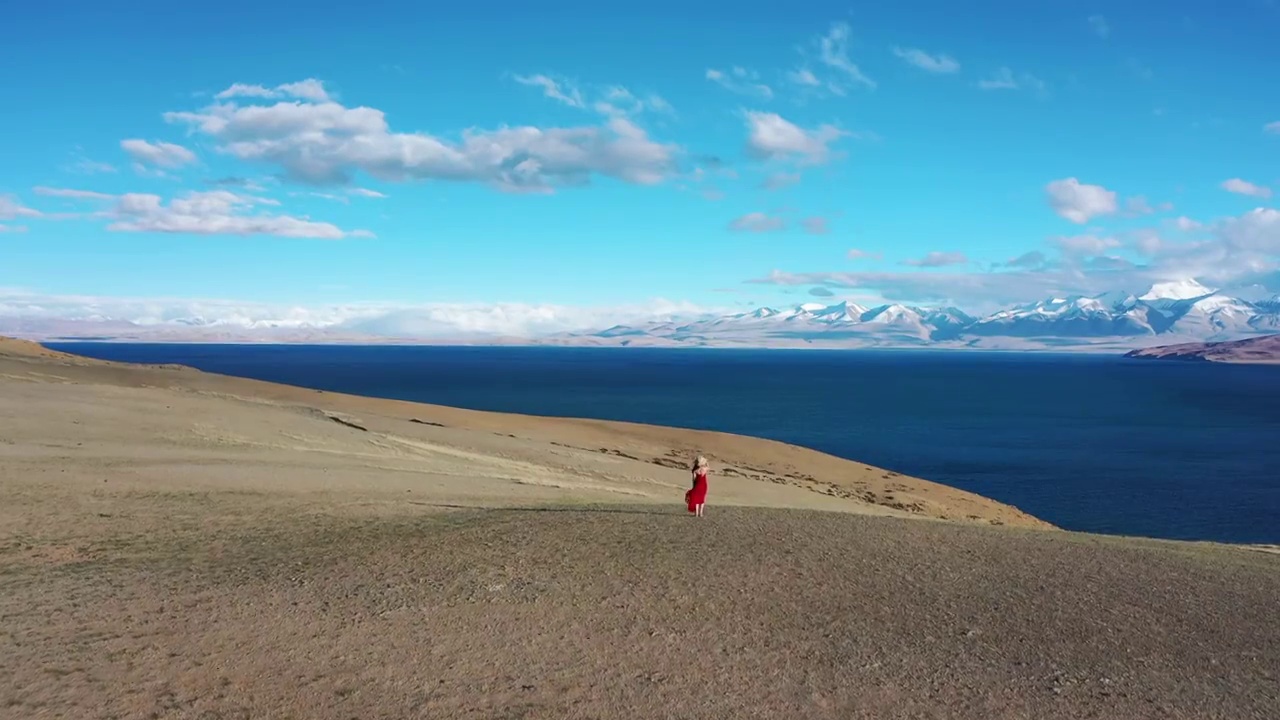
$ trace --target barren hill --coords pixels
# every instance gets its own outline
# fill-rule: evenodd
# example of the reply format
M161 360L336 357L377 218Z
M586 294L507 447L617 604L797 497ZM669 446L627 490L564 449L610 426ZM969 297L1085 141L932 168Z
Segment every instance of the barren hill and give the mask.
M1257 549L1091 536L1060 531L1005 505L945 487L791 446L728 435L613 423L500 415L338 395L212 375L185 368L129 366L77 358L24 343L0 342L0 673L0 716L20 718L727 718L1271 718L1278 706L1280 557ZM713 458L708 517L695 520L679 505L692 452Z

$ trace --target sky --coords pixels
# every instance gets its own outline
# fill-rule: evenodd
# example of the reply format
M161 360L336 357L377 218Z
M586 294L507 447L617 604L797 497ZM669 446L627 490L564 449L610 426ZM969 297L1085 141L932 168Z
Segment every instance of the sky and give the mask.
M223 2L211 5L140 0L126 5L50 0L7 8L0 86L8 108L0 117L0 315L164 320L196 314L216 320L281 317L319 322L375 318L388 330L534 333L650 317L812 301L956 305L975 313L1055 295L1143 289L1155 281L1194 277L1215 288L1280 292L1280 96L1270 89L1280 62L1280 1L1242 0L1123 3L907 0L891 3L500 3L480 4Z

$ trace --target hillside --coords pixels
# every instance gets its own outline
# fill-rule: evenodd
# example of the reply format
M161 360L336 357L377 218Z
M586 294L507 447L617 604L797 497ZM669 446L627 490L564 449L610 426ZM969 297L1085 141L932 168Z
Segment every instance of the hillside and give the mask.
M304 717L314 720L416 717L963 718L1263 718L1274 709L1280 627L1272 621L1280 584L1280 556L1248 548L1090 536L1057 530L1008 506L942 486L779 443L668 428L492 414L354 397L217 376L174 366L129 366L66 356L27 343L0 342L0 671L0 708L13 717L150 718ZM713 458L707 518L691 519L680 504L687 458L697 450Z

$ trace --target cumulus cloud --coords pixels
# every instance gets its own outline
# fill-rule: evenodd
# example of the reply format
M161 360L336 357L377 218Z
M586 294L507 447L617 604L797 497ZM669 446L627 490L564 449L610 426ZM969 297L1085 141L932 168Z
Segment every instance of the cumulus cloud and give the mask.
M1271 134L1276 134L1280 135L1280 121L1276 121L1268 123L1264 127L1264 132Z
M991 76L978 82L978 87L983 90L993 91L998 90L1029 90L1043 94L1047 88L1046 84L1039 78L1029 73L1024 72L1016 75L1009 67L1000 67Z
M0 220L12 220L20 218L35 218L42 217L42 213L38 211L23 205L16 198L6 195L0 195Z
M759 158L769 159L786 158L797 158L808 164L819 164L828 161L832 155L831 144L847 133L832 125L822 125L816 128L806 130L790 122L775 113L748 111L746 117L749 135L747 143L749 153Z
M159 195L131 193L120 196L113 211L114 221L107 228L112 231L134 232L184 233L206 235L224 234L243 235L269 235L294 238L337 239L348 237L371 237L368 231L345 231L332 224L291 216L257 211L256 205L279 204L272 200L237 194L223 189L206 192L191 192L166 204Z
M893 47L893 54L913 66L928 72L938 74L954 74L960 70L960 63L953 58L944 54L933 55L916 48Z
M1185 216L1180 216L1173 221L1174 225L1181 231L1186 232L1192 232L1200 229L1204 227L1202 223Z
M1111 28L1105 17L1101 15L1092 15L1088 17L1087 21L1092 32L1099 37L1105 39L1111 34Z
M801 221L801 225L806 233L818 235L829 233L829 221L826 217L816 216L805 218Z
M150 142L140 139L126 139L119 144L127 152L136 163L164 168L173 169L196 162L196 155L188 149L176 144L164 142Z
M1218 225L1217 230L1220 237L1234 250L1264 253L1271 256L1280 256L1280 210L1268 208L1256 208L1242 215L1225 220Z
M19 226L3 224L0 224L0 234L9 233L13 234L24 233L28 231L27 226Z
M871 259L878 260L882 258L882 253L863 250L863 249L854 248L849 250L846 254L847 259L852 260Z
M330 93L326 90L322 81L312 78L296 82L281 84L271 89L261 85L236 83L215 95L215 99L222 100L234 98L260 98L264 99L287 98L293 98L317 102L328 102L331 98Z
M1090 234L1054 238L1053 243L1066 255L1075 257L1084 256L1099 255L1110 249L1120 247L1120 241L1112 237L1102 237Z
M1272 190L1268 187L1257 185L1239 178L1233 178L1222 182L1221 187L1226 191L1237 194L1260 198L1270 198L1272 195Z
M240 159L275 165L292 179L313 184L346 184L358 170L384 181L435 180L485 183L506 191L549 192L558 187L586 184L594 174L639 184L657 184L673 173L677 147L651 140L643 129L624 117L612 117L601 126L544 128L526 126L465 131L457 142L422 133L399 133L391 130L382 111L368 107L349 108L331 101L318 103L280 102L271 105L220 103L196 112L168 112L164 118L215 140L223 152Z
M766 214L762 212L752 212L732 220L729 224L729 229L741 232L751 232L758 233L779 231L785 228L786 224L783 218Z
M814 287L808 291L811 296L825 298L833 297L834 293L830 289L823 287Z
M370 198L385 199L387 196L383 193L369 189L363 188L352 188L346 191L349 194L355 196Z
M933 251L921 258L904 260L901 264L909 266L927 268L942 267L967 263L968 259L965 254L958 252L951 252Z
M705 78L734 93L762 98L767 100L772 98L774 93L771 87L759 81L758 73L742 67L734 67L727 71L716 69L708 69L705 73Z
M308 331L308 337L369 337L443 339L499 337L531 338L578 330L597 329L615 324L689 319L724 311L659 298L642 304L600 307L510 303L492 304L434 303L421 304L365 303L305 305L297 304L282 305L221 299L122 298L42 295L0 291L0 333L22 330L24 334L88 334L95 330L146 337L199 339L204 332L219 337L270 337L279 332Z
M1060 216L1074 223L1083 224L1096 216L1115 214L1118 207L1116 193L1098 185L1081 184L1075 176L1050 182L1045 188L1050 206Z

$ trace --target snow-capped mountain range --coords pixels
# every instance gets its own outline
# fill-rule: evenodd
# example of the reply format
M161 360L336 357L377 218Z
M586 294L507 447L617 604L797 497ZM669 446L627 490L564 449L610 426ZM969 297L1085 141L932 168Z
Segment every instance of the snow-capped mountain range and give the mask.
M543 306L412 306L340 305L320 307L253 306L213 301L98 301L69 298L0 297L0 334L41 341L83 338L117 341L188 342L346 343L754 347L914 347L1123 351L1159 345L1232 340L1280 332L1280 297L1259 286L1222 293L1190 280L1157 284L1138 294L1115 291L1092 296L1056 297L979 316L954 307L927 308L898 304L864 307L851 302L805 304L786 309L764 307L731 314L706 314L691 306L670 303L608 310ZM644 318L605 328L604 318Z
M1141 347L1185 340L1218 341L1280 332L1280 296L1252 302L1207 288L1194 280L1157 283L1138 296L1128 292L1109 292L1094 296L1055 297L977 317L955 307L927 308L895 304L867 308L847 301L832 305L809 303L785 310L765 307L746 312L679 322L658 322L641 325L619 325L598 331L567 334L558 338L566 344L685 345L735 346L904 347L917 346L1072 349Z

